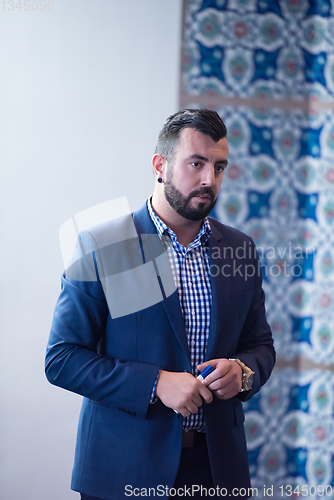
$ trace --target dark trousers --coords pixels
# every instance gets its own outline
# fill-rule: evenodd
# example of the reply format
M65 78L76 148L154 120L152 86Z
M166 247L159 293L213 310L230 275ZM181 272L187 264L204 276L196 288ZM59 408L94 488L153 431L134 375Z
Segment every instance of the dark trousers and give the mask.
M219 499L216 495L213 496L213 489L215 489L212 477L206 443L201 438L200 442L189 448L182 448L181 458L177 475L174 485L174 489L170 493L170 499L194 500L207 498L212 500ZM81 493L81 500L106 500L99 498L85 495ZM219 498L221 500L221 495Z
M213 489L215 488L212 477L206 443L200 443L191 448L182 448L181 458L177 475L174 485L174 488L179 495L172 490L170 494L170 499L200 499L202 500L206 498L214 500L219 497L213 496ZM205 494L205 488L207 491Z

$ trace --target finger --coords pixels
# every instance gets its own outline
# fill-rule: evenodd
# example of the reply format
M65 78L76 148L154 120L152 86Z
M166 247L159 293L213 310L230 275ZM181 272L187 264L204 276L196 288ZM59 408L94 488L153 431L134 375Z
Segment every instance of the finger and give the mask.
M199 371L203 371L208 365L210 365L214 368L215 368L219 360L220 359L214 359L207 361L196 366Z
M230 391L235 391L236 394L240 391L241 385L237 379L237 378L233 376L231 377L227 375L226 377L223 377L218 380L215 381L208 386L207 386L212 392L219 391L226 393Z
M202 384L201 389L200 387L199 392L201 396L205 401L207 403L211 403L211 402L213 398L212 392L206 387Z
M197 370L199 370L201 372L211 363L208 361L203 363L202 363L198 365L197 366Z
M234 390L230 391L227 392L218 390L219 391L214 391L214 395L219 399L226 400L231 398L238 394L239 392L238 390Z
M229 372L229 367L222 363L217 366L215 370L204 379L203 384L208 387L210 385L214 382L219 380L223 380L223 379ZM224 381L224 385L226 385L227 381Z
M225 388L227 384L223 384L223 379L219 378L211 383L211 384L205 386L212 392L213 392L224 389L224 386Z
M198 406L192 401L190 401L190 402L186 404L187 409L188 409L191 414L196 414L198 411Z
M214 379L212 380L214 381L207 380L206 387L213 391L226 388L231 384L233 384L236 382L233 377L229 376L228 372Z
M198 409L201 405L202 407L203 401L201 397L200 394L198 394L192 398L192 402L197 406Z
M209 387L212 391L211 384L217 381L221 380L224 375L224 373L220 373L220 371L216 370L214 372L209 375L203 380L203 384L207 387Z

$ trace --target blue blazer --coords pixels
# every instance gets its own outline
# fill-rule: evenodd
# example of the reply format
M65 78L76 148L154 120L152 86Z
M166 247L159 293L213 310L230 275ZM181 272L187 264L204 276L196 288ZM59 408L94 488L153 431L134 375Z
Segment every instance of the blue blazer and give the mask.
M46 376L51 383L84 396L79 422L71 489L106 500L127 497L125 487L137 488L172 487L176 477L181 451L182 419L159 401L150 405L152 389L160 368L170 371L191 371L190 356L177 291L170 287L171 280L161 278L155 259L160 251L151 250L150 238L157 234L146 205L129 218L110 222L81 234L79 244L87 249L62 278L62 288L56 307L46 354ZM210 332L205 360L216 358L239 358L255 371L253 388L228 400L213 399L212 403L204 405L208 449L214 482L222 488L246 488L250 487L247 453L243 423L244 417L241 400L251 398L269 378L275 359L271 330L265 318L264 297L258 259L252 239L237 230L210 219L212 234L208 241L211 267L212 307ZM124 292L124 283L117 289L117 278L130 269L141 270L148 279ZM150 300L147 307L131 309L134 295L144 298L153 291L158 300ZM114 304L127 304L119 315Z

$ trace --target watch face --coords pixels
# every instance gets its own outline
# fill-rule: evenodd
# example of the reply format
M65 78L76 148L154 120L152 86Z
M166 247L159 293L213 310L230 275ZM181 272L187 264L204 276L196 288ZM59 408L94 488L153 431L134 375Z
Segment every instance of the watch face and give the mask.
M249 391L252 387L254 379L254 374L250 369L250 374L249 372L244 374L244 378L242 386L245 389L243 390Z
M250 390L252 387L254 379L254 373L251 373L245 382L245 388L248 390Z

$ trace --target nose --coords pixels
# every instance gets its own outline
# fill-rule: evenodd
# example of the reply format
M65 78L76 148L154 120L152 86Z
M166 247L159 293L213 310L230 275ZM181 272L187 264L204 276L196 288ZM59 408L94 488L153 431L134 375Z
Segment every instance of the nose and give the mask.
M214 185L215 181L215 169L214 165L207 164L206 168L203 169L202 174L201 182L202 186L208 186L212 187Z

